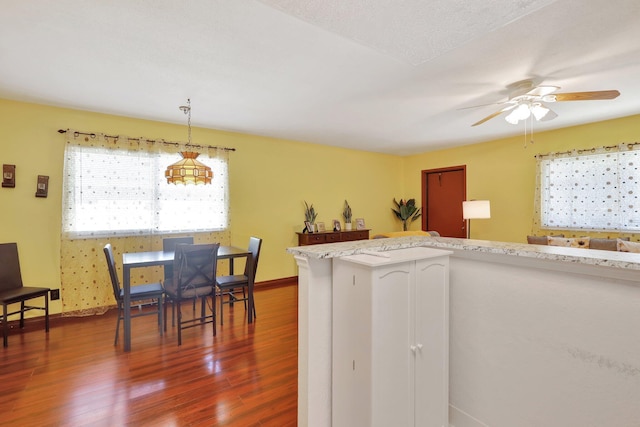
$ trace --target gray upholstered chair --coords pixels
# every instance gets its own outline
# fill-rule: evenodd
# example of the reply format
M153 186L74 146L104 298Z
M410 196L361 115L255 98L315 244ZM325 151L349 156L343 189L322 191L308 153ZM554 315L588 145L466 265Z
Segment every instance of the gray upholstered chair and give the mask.
M158 318L158 324L160 331L160 335L162 335L163 305L164 290L161 283L155 283L138 285L130 287L130 296L131 302L138 302L148 300L155 300L157 304L157 311L140 311L131 315L132 318L137 317L157 314ZM118 316L114 344L117 345L120 321L124 318L124 292L120 285L117 273L113 251L111 244L106 244L103 250L105 255L110 276L113 290L118 309Z
M182 330L204 324L213 323L213 335L216 336L215 307L215 292L218 243L215 244L178 244L175 249L175 255L173 269L173 277L165 281L164 285L166 294L175 304L177 308L178 332L178 345L182 345ZM194 314L191 319L184 319L181 307L183 301L190 300L206 299L211 298L211 315L203 311L199 317Z
M163 251L168 252L175 251L176 245L181 244L193 244L195 239L191 236L183 237L163 238ZM164 276L165 280L173 277L173 265L168 265L164 267Z
M238 275L219 276L216 280L218 295L220 298L220 314L221 324L223 324L223 304L232 304L239 301L244 301L246 311L248 297L247 293L250 279L255 283L255 279L259 257L261 247L262 239L255 237L251 237L249 243L249 251L252 255L247 258L244 274ZM254 318L257 317L255 309L255 299L252 308ZM243 294L242 298L235 294L240 288ZM228 299L225 301L225 295Z
M181 237L163 238L163 251L168 252L173 252L178 244L194 244L194 239L191 235L186 237ZM164 281L173 277L173 264L169 265L164 265ZM175 305L173 301L168 297L165 300L165 304L170 303L171 305L171 309L172 327L175 326ZM193 308L195 311L195 300ZM166 321L165 323L165 331L166 329ZM203 305L203 311L204 309L204 303Z

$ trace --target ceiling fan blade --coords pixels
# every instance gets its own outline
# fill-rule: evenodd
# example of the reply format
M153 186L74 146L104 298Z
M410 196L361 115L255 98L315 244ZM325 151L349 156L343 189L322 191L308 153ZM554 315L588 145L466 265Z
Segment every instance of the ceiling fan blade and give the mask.
M502 105L508 102L509 101L503 101L501 102L497 102L485 104L476 105L464 107L457 108L457 110L463 110L477 108L495 105Z
M513 109L518 104L513 104L507 106L500 110L496 112L495 112L479 121L471 125L472 127L475 126L479 125L497 116L506 111Z
M617 98L621 93L617 90L608 90L604 91L579 92L567 93L558 93L554 95L556 102L565 101L572 101L595 100L605 100Z
M526 95L533 96L540 96L540 97L548 95L561 88L557 86L538 86L526 93Z

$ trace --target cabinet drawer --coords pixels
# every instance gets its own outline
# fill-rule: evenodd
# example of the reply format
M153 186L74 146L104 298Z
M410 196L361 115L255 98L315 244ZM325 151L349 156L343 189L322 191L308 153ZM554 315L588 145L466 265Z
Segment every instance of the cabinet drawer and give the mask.
M342 233L343 235L343 240L348 241L359 240L363 240L368 239L369 231L367 230L363 230L361 231L354 231Z
M310 245L324 243L326 242L326 236L323 234L302 234L299 238L299 244L302 245Z
M329 243L338 242L342 241L340 233L332 233L326 235L326 242Z
M369 230L355 230L351 231L344 231L340 232L330 231L315 233L304 233L298 232L298 244L299 246L348 241L361 240L365 240L369 238Z

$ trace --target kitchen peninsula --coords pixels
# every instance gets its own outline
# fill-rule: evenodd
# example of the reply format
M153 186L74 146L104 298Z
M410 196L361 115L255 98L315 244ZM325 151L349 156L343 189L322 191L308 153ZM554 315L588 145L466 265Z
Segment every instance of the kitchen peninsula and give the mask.
M288 248L288 252L294 255L299 267L299 387L298 426L332 426L332 364L333 278L334 260L369 251L391 251L404 248L425 247L449 251L449 423L458 427L471 427L507 425L530 426L601 425L634 426L640 418L640 336L637 331L640 324L640 254L460 239L416 236Z

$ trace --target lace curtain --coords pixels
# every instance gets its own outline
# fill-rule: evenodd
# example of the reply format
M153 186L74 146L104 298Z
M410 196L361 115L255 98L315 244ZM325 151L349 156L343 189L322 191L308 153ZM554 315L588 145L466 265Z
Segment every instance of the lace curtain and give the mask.
M160 141L152 143L145 138L130 138L126 136L110 137L100 134L85 135L69 129L66 134L66 141L63 195L63 232L61 238L61 290L63 315L87 315L103 313L115 304L103 250L105 243L112 243L119 277L122 281L121 253L160 250L165 234L194 236L195 243L219 242L227 246L230 241L228 222L228 151L221 149L197 148L201 155L197 158L213 169L214 177L211 185L179 185L167 184L164 178L164 168L180 159L179 151L185 151L185 147ZM161 281L163 274L161 266L137 269L131 279L132 285ZM203 226L206 221L214 216L218 218L216 224ZM218 206L214 212L207 208L212 203ZM84 154L100 154L93 158ZM116 195L108 194L115 190Z
M640 164L640 151L636 143L614 146L536 156L537 162L537 169L533 234L548 234L544 230L584 230L599 232L632 233L640 231L640 175L638 171Z
M211 185L167 185L164 175L165 167L181 159L177 151L193 151L182 147L160 142L150 143L144 138L110 137L100 134L88 136L69 131L65 153L63 204L63 233L69 238L142 235L191 231L218 231L228 228L228 193L227 150L208 149L198 158L212 168L215 177Z

